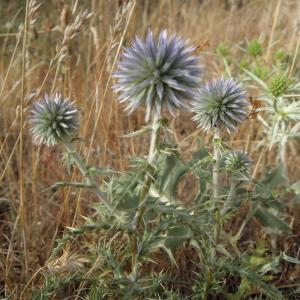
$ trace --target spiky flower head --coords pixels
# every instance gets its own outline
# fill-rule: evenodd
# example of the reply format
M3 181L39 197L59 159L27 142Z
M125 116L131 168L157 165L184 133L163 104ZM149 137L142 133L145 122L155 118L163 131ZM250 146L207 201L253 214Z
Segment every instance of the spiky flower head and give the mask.
M220 43L217 47L216 51L218 55L225 58L229 56L230 52L230 50L227 44L226 44L222 42L223 43Z
M255 57L258 56L262 55L263 51L263 49L262 45L258 40L254 39L255 40L252 40L248 43L247 50L250 55Z
M228 152L224 154L223 160L224 168L236 179L240 179L244 177L248 177L250 173L251 167L251 162L248 156L245 152L237 150L233 150Z
M67 141L76 135L79 125L78 111L74 103L66 99L65 101L60 94L57 94L53 97L46 95L42 100L33 104L29 121L31 125L31 131L35 140L39 144L44 144L48 146L57 144L63 141Z
M291 81L287 74L283 73L278 73L280 74L275 75L271 81L269 85L269 89L271 93L274 97L278 97L286 93L287 89L288 89L291 82Z
M138 36L135 37L130 48L125 48L124 52L118 64L118 69L113 76L118 79L114 90L121 93L117 99L121 102L127 102L126 112L131 113L142 105L146 105L146 122L151 115L156 113L160 114L162 107L166 107L173 114L175 108L188 108L188 102L193 96L195 90L199 85L201 70L199 63L199 58L193 55L194 47L188 46L187 42L179 36L175 35L168 36L167 31L163 29L160 33L157 39L154 39L151 31L148 32L145 40L141 40Z
M200 127L207 131L213 128L219 128L223 126L230 132L241 122L247 117L249 104L246 95L246 91L242 85L231 78L226 80L222 77L208 82L206 84L203 88L199 89L194 99L192 106L192 110L195 114L193 120L197 122Z

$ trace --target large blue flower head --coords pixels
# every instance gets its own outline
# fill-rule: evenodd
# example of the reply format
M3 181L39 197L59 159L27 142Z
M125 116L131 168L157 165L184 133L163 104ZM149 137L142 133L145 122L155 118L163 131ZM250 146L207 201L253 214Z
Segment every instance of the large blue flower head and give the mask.
M42 100L33 104L31 111L31 115L28 122L31 124L31 131L35 140L39 144L43 144L50 146L72 139L76 135L79 125L78 114L78 110L74 103L68 100L64 100L60 94L56 94L54 97L46 95Z
M200 127L207 131L213 128L219 128L223 127L230 131L231 131L240 123L247 118L249 105L246 95L246 91L243 86L232 78L228 79L222 77L208 82L203 88L199 89L193 102L192 111L196 113L192 120L197 122Z
M114 76L118 79L114 89L120 93L118 100L121 102L127 102L126 112L131 113L142 105L146 105L146 122L152 114L160 114L162 107L166 107L173 114L175 108L188 108L188 101L192 99L196 88L199 86L200 76L202 72L199 63L199 58L193 55L194 47L188 45L181 37L174 35L168 37L166 29L160 32L158 39L154 39L151 31L149 31L144 41L136 36L130 48L125 48L118 65L118 69Z

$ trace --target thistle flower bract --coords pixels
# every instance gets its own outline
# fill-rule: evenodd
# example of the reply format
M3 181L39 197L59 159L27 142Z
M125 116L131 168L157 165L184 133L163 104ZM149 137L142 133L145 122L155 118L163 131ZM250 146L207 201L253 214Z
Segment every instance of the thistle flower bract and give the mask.
M248 176L250 174L251 162L247 154L242 151L234 150L224 154L223 162L225 169L231 173L234 177Z
M196 114L192 119L198 123L200 127L207 131L211 129L211 128L224 126L229 131L233 130L237 124L243 121L247 116L249 104L246 98L246 91L241 84L232 79L225 79L223 77L207 82L205 86L199 90L194 99L192 110Z
M75 135L79 126L78 115L78 111L74 103L67 100L63 100L61 95L57 94L52 98L47 95L46 94L44 100L34 103L29 121L31 125L31 131L37 143L44 144L48 146L57 144L63 141L67 141Z
M114 89L120 93L119 102L128 102L126 112L131 113L144 103L146 106L146 119L147 121L152 113L160 113L163 106L166 106L172 114L175 108L188 108L188 101L192 98L196 87L198 87L201 73L201 69L198 62L198 57L193 56L192 53L195 48L188 45L181 37L174 35L168 36L166 30L160 32L158 39L154 39L151 31L148 32L146 39L143 42L139 37L135 37L131 47L125 49L120 62L118 62L118 71L113 75L118 79Z

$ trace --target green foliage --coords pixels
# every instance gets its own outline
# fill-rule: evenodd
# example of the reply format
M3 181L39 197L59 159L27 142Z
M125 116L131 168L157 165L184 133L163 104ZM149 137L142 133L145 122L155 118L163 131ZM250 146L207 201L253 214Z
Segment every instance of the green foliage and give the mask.
M257 64L255 65L251 68L251 72L252 71L254 75L263 80L266 80L269 74L270 70L266 67L262 65Z
M47 300L52 299L58 295L67 287L75 282L80 280L77 274L76 273L61 277L57 274L53 273L55 274L50 274L45 277L45 281L43 287L40 289L34 289L32 293L32 299L35 300Z
M94 232L99 236L106 236L111 242L99 242L96 247L90 249L90 257L94 257L94 263L100 259L101 263L88 278L83 279L88 282L89 290L83 294L86 299L104 299L108 298L129 299L189 299L198 299L196 295L207 295L208 298L217 295L230 299L240 299L254 294L263 295L271 299L283 299L282 295L269 282L272 277L268 276L284 261L282 257L271 262L266 252L258 249L256 254L246 251L238 256L227 249L234 243L234 237L227 239L221 225L217 247L213 238L216 227L216 216L211 209L210 192L211 168L213 161L207 149L201 148L194 155L192 160L183 160L174 145L161 145L161 152L155 169L142 159L136 159L132 167L128 172L120 174L114 172L108 183L103 187L103 191L115 206L115 213L111 214L98 204L94 206L96 214L92 217L85 218L85 223L78 227L69 228L71 237L64 237L65 241L82 239ZM278 187L285 188L286 184L282 165L279 165L259 182L255 183L256 189L250 190L241 188L237 190L234 206L240 201L248 201L252 203L247 219L247 223L254 217L271 233L289 232L291 229L281 215L282 205L276 201ZM176 290L179 286L175 283L170 284L171 274L163 271L153 273L143 266L155 263L156 256L165 253L176 270L180 268L175 250L184 247L193 248L199 258L194 263L197 269L202 270L193 274L195 284L191 285L187 296ZM178 199L177 188L180 181L188 173L194 173L199 182L200 188L191 207L184 207ZM136 257L138 264L143 271L134 278L129 269L133 246L111 238L115 235L119 235L125 240L127 235L129 240L137 233L137 246ZM57 276L55 282L49 277L40 295L51 294L65 283ZM145 202L141 205L140 196L148 174L154 179ZM143 220L140 228L134 229L135 213L142 208L143 212ZM291 263L299 263L295 259L284 256ZM70 277L71 282L78 279ZM217 256L211 256L216 250ZM223 222L220 218L217 222Z
M287 74L281 73L283 74L278 73L280 74L276 74L272 79L269 85L269 89L271 94L275 97L278 97L284 94L287 90L290 84L290 80Z
M226 58L230 53L230 49L228 45L224 43L220 43L217 48L216 51L219 56Z
M262 45L258 40L254 39L250 41L247 46L247 50L249 54L250 55L255 57L259 56L263 54L263 49Z
M274 60L276 63L280 63L281 64L287 61L289 57L289 55L285 50L281 49L280 49L276 51L274 55Z
M89 272L59 272L46 275L44 285L39 291L34 291L34 299L51 299L65 286L73 288L80 297L87 300L106 299L229 299L285 299L285 290L276 286L280 270L287 264L300 264L299 260L268 244L265 237L269 236L276 242L280 236L294 231L285 213L290 204L286 199L298 199L300 194L299 180L291 184L286 167L284 151L288 141L299 137L300 105L296 96L286 98L287 92L298 92L300 87L295 78L265 63L263 47L257 40L252 40L243 51L244 56L235 61L227 44L221 43L216 52L222 58L227 74L235 72L257 95L262 104L258 108L258 120L264 129L257 144L258 152L278 149L278 162L273 169L263 169L257 179L251 178L251 160L241 151L231 149L227 143L220 138L207 146L202 143L187 160L173 138L167 121L163 118L156 124L165 140L159 140L155 146L155 162L138 157L133 159L130 168L124 173L105 167L85 166L83 177L104 178L101 185L91 185L79 182L60 182L54 185L55 189L67 186L86 189L99 195L112 204L113 210L106 209L101 201L91 206L92 213L80 225L66 228L67 232L58 242L51 259L58 258L66 247L74 247L75 251L84 252L89 258ZM220 196L214 197L213 171L217 161L210 148L217 145L226 162L220 165ZM253 225L259 232L252 247L241 246L240 241ZM154 135L152 126L145 126L139 130L128 134L124 138L134 138L149 134ZM280 63L288 58L282 53L271 60ZM68 152L69 167L75 167L73 154ZM244 209L242 218L239 222L234 216L240 209ZM230 223L238 223L238 228L231 230ZM296 293L291 287L290 294ZM188 194L189 202L185 201Z

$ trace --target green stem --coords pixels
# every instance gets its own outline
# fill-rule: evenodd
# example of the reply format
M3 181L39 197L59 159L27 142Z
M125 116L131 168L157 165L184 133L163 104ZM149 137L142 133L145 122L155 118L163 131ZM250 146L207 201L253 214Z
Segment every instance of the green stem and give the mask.
M87 185L91 186L90 190L96 195L98 196L98 197L108 209L109 209L111 213L113 210L112 204L106 199L104 194L99 188L97 184L92 177L88 173L88 169L74 148L71 142L64 142L63 145L64 147L72 158L75 163L83 176L85 179Z
M159 124L160 117L160 113L158 113L153 116L152 125L151 137L149 150L148 159L149 164L151 165L155 164L157 157L158 150L158 146L160 131L160 122Z
M289 178L287 165L286 162L286 142L280 144L280 159L283 166L283 172L284 176L288 179Z
M221 156L220 149L220 143L219 145L220 139L220 129L217 127L215 130L214 136L213 139L213 156L214 160L213 171L213 206L215 209L219 196L219 173Z
M144 185L140 193L140 197L141 201L138 207L133 220L131 228L132 228L132 232L130 236L131 247L132 255L132 277L134 281L137 279L138 273L138 256L137 252L138 246L138 229L143 217L146 208L146 204L148 197L149 191L153 181L153 177L147 173L145 177ZM158 148L160 132L160 120L161 114L160 112L153 115L152 120L152 127L148 157L148 163L152 166L154 166L157 159L158 153Z
M218 242L220 231L222 226L221 222L220 211L215 209L219 206L217 204L219 197L219 172L221 160L220 140L221 136L220 128L216 127L215 130L213 140L213 156L214 160L213 169L213 191L212 206L212 210L214 214L214 221L215 225L214 232L214 238L213 245L211 245L210 262L209 271L211 275L214 271L214 269L216 254L216 250ZM206 294L211 284L211 276L207 276L206 281Z
M236 181L232 181L230 187L230 189L227 200L225 203L223 208L221 212L221 216L224 216L228 210L234 200L235 196L236 198L236 193L237 183Z

